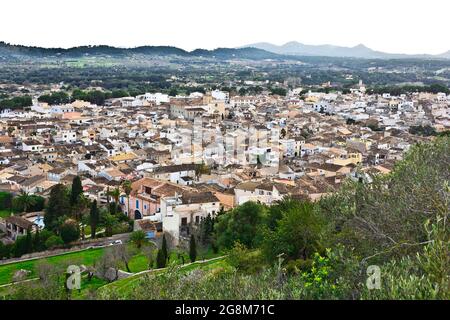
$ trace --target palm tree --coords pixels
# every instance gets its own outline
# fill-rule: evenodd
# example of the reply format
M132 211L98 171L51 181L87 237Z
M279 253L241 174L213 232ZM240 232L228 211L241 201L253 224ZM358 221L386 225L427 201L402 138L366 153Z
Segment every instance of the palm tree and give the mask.
M128 206L127 204L127 215L130 216L130 196L132 189L132 185L130 181L128 180L123 181L123 182L121 186L125 194L126 194Z
M28 209L36 203L36 199L31 195L26 192L27 191L21 190L20 195L18 196L14 199L15 201L17 206L23 208L23 213L27 212Z
M85 225L82 221L83 216L86 214L90 206L90 200L89 200L83 193L79 194L78 199L74 207L74 211L75 211L74 217L81 226L82 239L84 240L85 234Z
M117 221L116 217L108 213L103 216L103 222L105 229L106 236L112 236L113 232L113 228L117 222Z
M108 196L110 196L114 199L115 207L114 205L114 210L113 214L115 214L117 209L117 205L119 204L120 193L121 195L120 189L117 187L112 190L113 191L108 191Z

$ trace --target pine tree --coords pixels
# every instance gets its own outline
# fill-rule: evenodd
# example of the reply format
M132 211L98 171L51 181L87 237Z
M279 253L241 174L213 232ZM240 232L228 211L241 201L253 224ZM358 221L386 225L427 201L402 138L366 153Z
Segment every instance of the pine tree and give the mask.
M156 262L157 264L157 268L164 268L166 265L166 258L164 253L162 249L158 250Z
M91 238L95 238L96 234L96 230L99 220L99 213L96 200L92 201L90 212L90 218L91 234Z
M163 254L164 260L167 261L168 259L168 252L167 243L165 235L163 235L162 245L161 250Z
M33 245L34 251L41 251L43 250L41 237L40 236L40 232L39 228L37 228L33 239Z
M72 183L72 187L70 197L70 204L73 206L77 203L79 195L83 193L83 190L81 180L79 176L75 176Z
M189 254L191 262L195 262L196 261L197 253L196 243L194 235L191 235L190 242L190 247Z
M32 230L30 227L28 230L27 228L26 241L26 253L30 253L33 252L33 243L32 234Z

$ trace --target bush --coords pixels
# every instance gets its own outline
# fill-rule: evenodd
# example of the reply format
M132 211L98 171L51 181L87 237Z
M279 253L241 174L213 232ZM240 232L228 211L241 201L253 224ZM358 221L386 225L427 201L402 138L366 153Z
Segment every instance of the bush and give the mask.
M77 222L73 220L67 220L60 228L59 233L60 231L61 240L62 238L63 242L67 244L74 241L78 240L80 236L80 231Z
M246 273L253 273L258 271L262 269L264 264L263 258L259 250L254 250L252 251L246 248L245 246L238 242L236 242L233 248L227 252L228 255L227 259L228 263L239 271Z
M56 235L51 235L45 242L45 247L48 249L52 249L64 245L64 242L61 237Z

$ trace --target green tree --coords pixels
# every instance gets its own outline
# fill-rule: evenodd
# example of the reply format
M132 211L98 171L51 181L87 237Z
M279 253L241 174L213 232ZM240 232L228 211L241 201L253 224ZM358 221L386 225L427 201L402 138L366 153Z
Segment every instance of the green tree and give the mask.
M102 216L102 221L105 228L105 232L106 236L112 236L113 234L113 229L116 224L117 226L118 221L116 217L106 212L107 213Z
M36 199L33 196L22 190L18 196L12 201L14 201L16 206L22 208L23 212L27 212L28 209L36 203Z
M166 266L166 258L164 253L162 249L159 249L157 253L156 264L157 264L157 268L165 268Z
M97 227L99 222L99 211L97 206L97 202L95 199L91 204L90 213L89 218L90 216L91 235L92 238L95 238L96 234Z
M280 254L284 254L290 259L308 259L316 252L321 250L320 240L322 232L325 228L325 225L314 205L308 202L300 202L290 201L291 206L282 210L282 217L276 224L275 230L272 231L267 228L263 238L262 248L265 255L269 261L273 261Z
M194 235L191 235L190 242L189 251L189 255L191 262L195 262L196 260L197 254L196 241Z
M231 248L234 244L237 241L249 248L252 248L256 246L258 241L258 236L259 230L267 213L266 207L258 203L250 201L235 208L229 212L218 217L218 221L215 225L215 231L217 235L217 241L219 246L225 248Z
M112 197L114 201L114 205L112 207L111 213L114 214L118 213L117 212L117 206L119 205L119 201L120 195L121 193L119 188L117 187L110 191L108 191L108 196L110 196Z
M162 244L161 249L163 256L166 262L168 260L169 256L168 248L167 243L166 236L167 235L163 234Z
M45 242L45 247L48 249L50 249L61 246L65 243L64 242L61 237L56 235L51 235Z
M85 220L84 218L87 214L88 209L89 211L90 205L90 200L89 200L83 193L79 194L78 199L73 207L74 212L74 216L77 221L81 226L81 233L82 239L84 239L85 233Z
M136 247L136 248L140 249L144 244L148 242L148 240L144 231L140 230L133 232L130 236L130 240Z
M60 184L56 184L51 190L45 215L44 220L45 228L55 232L57 231L59 218L70 213L70 201L67 189L64 185Z
M70 202L72 206L75 206L79 198L80 194L84 193L83 192L83 189L80 177L78 176L77 176L73 178L71 191L70 196Z
M59 229L59 233L61 237L61 238L65 244L79 240L80 234L78 223L74 220L69 219L65 221L65 222Z
M41 232L39 228L37 228L33 238L33 245L34 251L41 251L45 250L45 245L43 240L41 236Z
M211 242L212 240L214 228L214 218L213 220L210 214L208 214L205 218L201 220L200 225L200 238L203 245L205 245Z
M128 180L124 180L121 186L127 198L127 215L130 216L130 196L132 189L132 185L130 181Z

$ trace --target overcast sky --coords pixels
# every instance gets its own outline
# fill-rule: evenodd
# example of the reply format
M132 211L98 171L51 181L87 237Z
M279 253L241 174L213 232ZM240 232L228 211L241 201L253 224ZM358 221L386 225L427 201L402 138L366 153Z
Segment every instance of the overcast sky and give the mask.
M289 41L297 41L307 44L328 44L352 46L362 43L373 49L393 53L424 53L437 54L450 50L450 1L445 0L238 0L13 0L0 0L0 40L16 44L33 45L48 47L67 47L83 45L105 44L124 47L147 45L171 45L190 50L197 48L235 47L257 42L269 42L279 45Z

